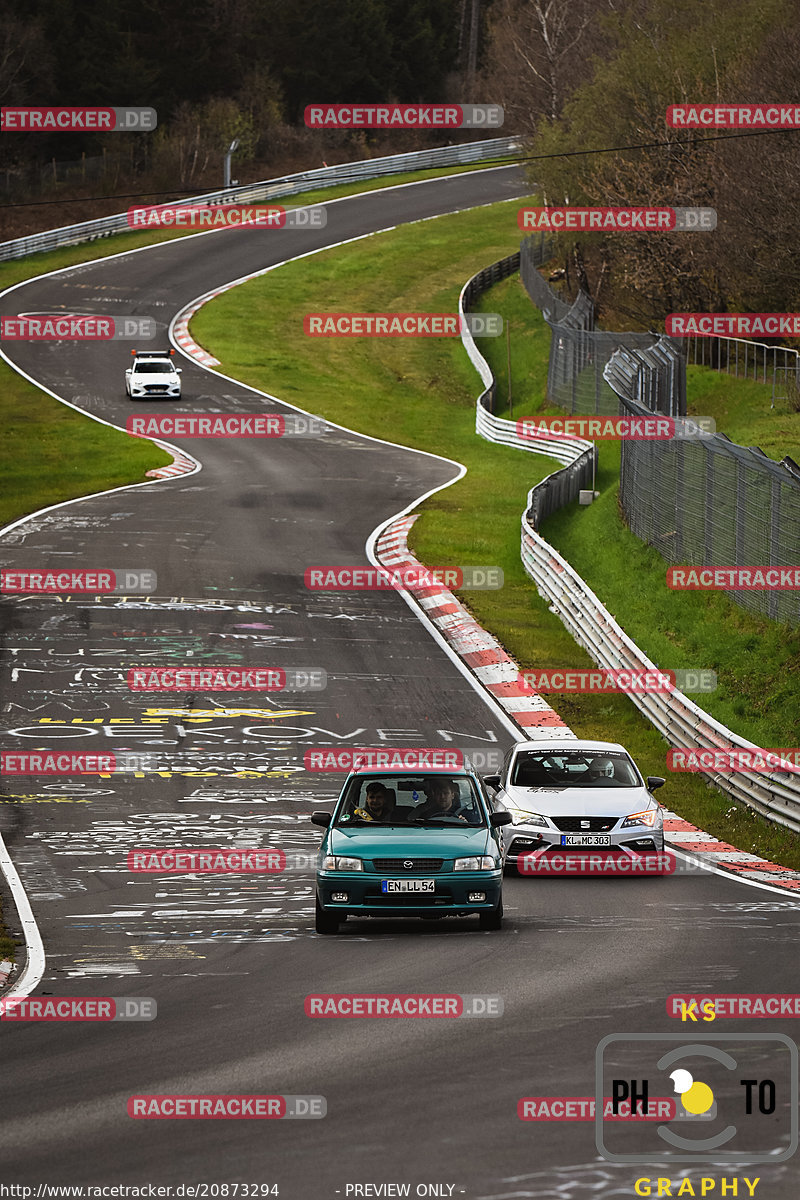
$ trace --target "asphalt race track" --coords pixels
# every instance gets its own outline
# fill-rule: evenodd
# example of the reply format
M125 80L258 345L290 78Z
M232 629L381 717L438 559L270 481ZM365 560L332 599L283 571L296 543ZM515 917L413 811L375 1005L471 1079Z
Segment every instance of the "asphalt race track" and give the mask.
M335 798L340 777L302 771L305 749L337 745L509 746L515 736L508 722L442 651L400 596L390 592L331 594L306 591L302 572L313 563L366 563L365 543L377 525L458 474L454 464L335 429L316 439L170 439L202 461L200 473L77 502L23 523L0 539L0 567L145 568L158 572L154 597L5 597L2 606L2 748L152 752L163 769L156 777L5 778L0 828L35 911L48 959L36 995L154 997L159 1015L151 1023L2 1023L0 1180L23 1184L277 1184L282 1197L314 1198L403 1193L352 1191L354 1185L409 1184L411 1195L556 1198L632 1196L637 1178L690 1178L699 1196L701 1177L721 1178L759 1178L757 1197L791 1200L800 1189L796 1160L758 1161L785 1148L789 1098L779 1046L747 1040L753 1033L795 1035L791 1022L730 1019L688 1027L666 1016L667 996L685 991L787 992L797 960L798 906L789 896L710 873L650 879L507 879L503 931L479 933L476 921L412 922L349 921L335 939L314 934L313 870L299 865L278 876L136 876L125 867L128 849L155 846L265 845L308 857L320 842L307 814ZM325 230L229 231L179 240L33 281L0 299L0 312L85 312L156 317L162 346L173 315L199 295L271 263L393 225L526 194L519 172L507 168L363 195L330 205ZM685 1034L686 1044L734 1033L748 1077L777 1080L776 1112L744 1115L739 1072L717 1094L724 1124L746 1123L749 1157L736 1164L666 1160L650 1121L609 1134L626 1151L650 1154L649 1164L607 1162L596 1149L593 1121L521 1122L516 1103L524 1096L594 1096L597 1043L611 1033ZM123 427L132 409L123 389L125 343L15 343L8 357L38 382L86 411ZM274 697L131 695L125 680L130 665L314 666L328 672L327 690ZM145 1092L325 1096L328 1114L321 1120L133 1120L126 1114L128 1097ZM303 1013L306 994L350 992L495 994L504 1000L501 1018L314 1020ZM284 412L277 404L183 360L183 401L156 406L177 412ZM625 1078L642 1078L648 1063L624 1061ZM223 704L249 715L197 716ZM655 1095L672 1094L662 1071Z

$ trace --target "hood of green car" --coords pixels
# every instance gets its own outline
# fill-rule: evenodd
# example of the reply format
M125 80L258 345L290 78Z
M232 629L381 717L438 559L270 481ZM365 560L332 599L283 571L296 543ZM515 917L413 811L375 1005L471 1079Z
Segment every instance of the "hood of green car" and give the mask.
M434 857L444 859L498 853L498 847L489 829L448 826L409 829L401 827L382 828L376 825L329 829L324 853L368 859L388 857Z

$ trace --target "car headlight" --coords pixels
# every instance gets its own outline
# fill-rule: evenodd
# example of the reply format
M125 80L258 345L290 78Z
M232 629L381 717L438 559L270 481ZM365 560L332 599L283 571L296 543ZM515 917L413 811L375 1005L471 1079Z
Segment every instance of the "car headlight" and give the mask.
M541 814L530 812L516 808L510 810L513 824L518 825L522 824L529 825L546 827L546 818Z
M322 863L322 870L329 871L363 871L363 862L360 858L337 856L325 856Z
M655 824L656 816L656 809L649 809L629 815L622 823L622 828L638 825L642 825L651 827Z
M473 856L454 859L454 871L462 871L493 870L498 869L499 863L491 856Z

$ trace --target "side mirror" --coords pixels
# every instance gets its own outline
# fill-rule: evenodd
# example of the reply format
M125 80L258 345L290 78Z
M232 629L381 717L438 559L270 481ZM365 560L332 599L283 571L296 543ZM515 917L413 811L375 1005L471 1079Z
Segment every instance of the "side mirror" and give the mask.
M506 825L512 823L512 816L510 812L506 811L502 811L498 812L490 813L490 826L495 827Z
M332 820L332 813L320 810L316 810L312 812L310 819L313 824L323 827L328 827Z
M647 790L651 792L664 785L666 781L663 777L648 776L646 779Z
M483 782L490 787L497 791L500 787L501 777L499 774L491 774L483 777Z
M182 373L182 368L176 368L176 373Z

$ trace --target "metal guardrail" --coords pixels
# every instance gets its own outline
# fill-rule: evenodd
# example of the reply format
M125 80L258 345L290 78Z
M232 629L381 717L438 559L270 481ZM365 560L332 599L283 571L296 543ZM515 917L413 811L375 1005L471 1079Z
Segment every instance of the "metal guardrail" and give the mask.
M574 638L600 668L651 671L659 669L629 637L574 569L537 531L542 517L576 497L579 486L570 476L591 467L592 443L583 443L590 448L568 466L552 474L531 489L521 521L521 559L527 574ZM693 749L752 750L760 748L732 732L678 690L667 693L628 693L631 700L673 748ZM770 820L800 833L800 778L789 775L742 771L727 776L708 771L702 772L710 783ZM519 437L514 423L493 416L484 406L487 397L494 396L494 378L486 360L481 356L469 331L462 324L462 341L485 386L477 402L476 431L487 440L556 456L564 447L560 438L548 450ZM511 256L472 277L461 291L459 313L492 283L513 273L515 256ZM673 359L669 348L660 344L649 349L647 358L670 367ZM551 505L542 504L548 488L552 490ZM621 368L624 355L614 364Z
M526 512L522 519L521 553L523 565L543 598L548 601L578 644L584 647L599 667L618 669L653 670L659 669L632 641L573 568L534 529ZM669 693L630 693L629 697L672 747L732 750L757 749L755 744L737 736L677 690ZM710 772L702 772L709 781L735 799L794 832L800 832L800 780L797 776L743 771L728 776Z
M509 137L472 142L315 169L241 187L231 188L173 201L182 205L203 204L254 203L273 200L343 183L444 166L469 165L494 157L510 156L521 147L518 138ZM129 231L126 212L0 243L0 262L67 245L73 245Z
M772 382L772 408L776 398L776 387L780 388L779 377L784 377L783 391L788 391L790 377L793 381L795 393L800 375L800 352L786 347L732 337L693 337L684 338L687 362L729 374L736 378L750 379L765 384Z

